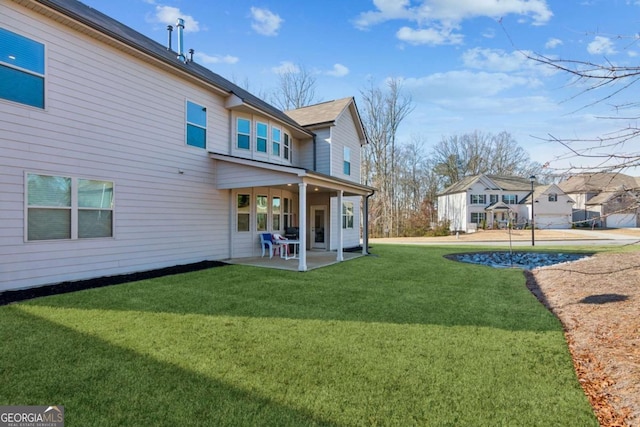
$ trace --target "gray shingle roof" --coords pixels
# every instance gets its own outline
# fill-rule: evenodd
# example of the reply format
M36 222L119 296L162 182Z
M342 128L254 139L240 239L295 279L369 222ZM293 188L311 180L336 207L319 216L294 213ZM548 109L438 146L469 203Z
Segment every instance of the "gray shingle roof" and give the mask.
M612 191L627 189L640 188L640 183L638 178L619 173L596 173L594 174L580 174L572 176L558 185L565 193L582 193L589 192Z
M176 52L168 50L167 47L151 39L110 17L76 0L34 0L35 2L53 9L74 20L80 22L105 35L181 70L207 82L230 94L234 94L250 105L261 110L277 119L294 127L307 134L312 134L280 110L210 70L194 62L185 63L178 59Z
M353 96L341 99L319 103L311 106L307 106L292 110L285 111L286 114L303 126L311 126L319 124L331 123L336 121L340 115L349 105L353 100Z
M515 176L487 175L476 175L466 177L454 184L444 190L440 195L452 194L466 191L470 186L474 184L483 177L488 178L495 186L490 189L509 191L526 191L531 189L531 184L528 178L524 178Z

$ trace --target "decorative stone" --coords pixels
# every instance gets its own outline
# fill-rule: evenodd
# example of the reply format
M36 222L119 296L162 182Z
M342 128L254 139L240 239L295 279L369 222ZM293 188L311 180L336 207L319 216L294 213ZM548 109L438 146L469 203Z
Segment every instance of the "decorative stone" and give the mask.
M519 268L527 270L531 270L535 268L570 262L586 258L590 256L589 254L557 253L523 252L496 251L498 252L489 252L469 253L452 255L451 258L461 262L486 265L496 268Z

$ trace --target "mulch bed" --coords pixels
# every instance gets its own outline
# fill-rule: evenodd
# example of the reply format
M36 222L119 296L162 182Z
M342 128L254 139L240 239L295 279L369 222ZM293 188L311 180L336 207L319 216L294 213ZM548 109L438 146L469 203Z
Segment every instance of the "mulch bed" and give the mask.
M526 273L528 287L562 322L578 378L590 402L601 425L611 427L640 426L640 251L631 253L601 254L568 264L540 268Z

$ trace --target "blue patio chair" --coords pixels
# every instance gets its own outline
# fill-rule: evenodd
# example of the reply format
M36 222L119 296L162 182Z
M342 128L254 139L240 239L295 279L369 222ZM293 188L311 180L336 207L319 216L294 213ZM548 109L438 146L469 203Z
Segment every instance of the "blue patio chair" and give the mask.
M261 233L260 236L260 242L262 251L262 255L260 256L264 257L265 255L265 249L269 248L268 249L269 253L269 257L272 258L274 250L273 245L273 241L272 234L270 233Z

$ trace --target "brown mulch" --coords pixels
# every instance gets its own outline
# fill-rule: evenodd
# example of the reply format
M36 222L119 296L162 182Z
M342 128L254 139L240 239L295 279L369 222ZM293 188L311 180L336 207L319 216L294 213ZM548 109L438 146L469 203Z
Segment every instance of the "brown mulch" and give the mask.
M527 286L562 322L578 378L602 426L615 427L640 426L640 251L626 253L600 254L575 262L537 269L527 273Z

